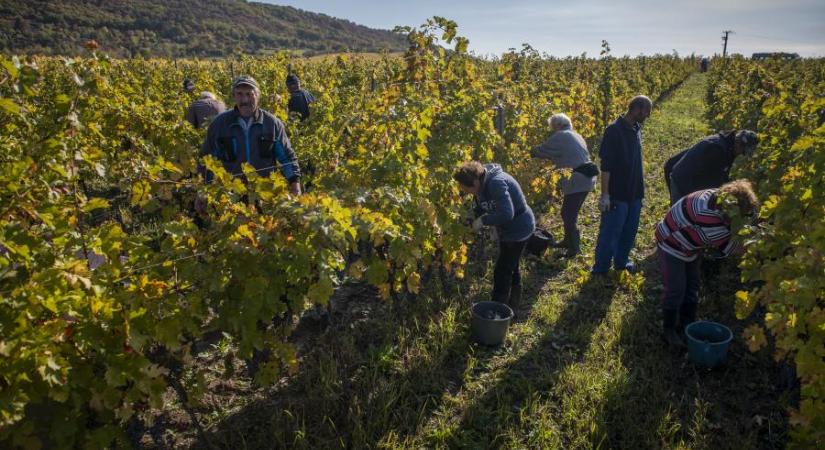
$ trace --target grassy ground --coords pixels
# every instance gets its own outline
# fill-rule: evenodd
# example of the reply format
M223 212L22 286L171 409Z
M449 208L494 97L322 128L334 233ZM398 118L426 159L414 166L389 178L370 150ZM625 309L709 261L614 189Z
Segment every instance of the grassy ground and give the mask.
M164 416L167 436L158 436L165 445L225 448L654 448L783 448L787 424L783 406L788 401L780 388L780 372L767 353L749 354L738 337L733 342L725 365L712 371L697 370L682 356L671 355L660 343L658 306L662 288L653 246L653 228L669 204L660 169L665 159L709 132L703 119L706 77L696 74L654 111L643 131L647 193L634 258L643 273L605 283L587 277L598 226L595 195L587 199L581 220L585 255L569 262L550 257L527 263L525 304L504 345L496 349L475 345L469 338L469 305L490 295L489 262L470 269L479 277L477 282L452 288L460 292L442 298L419 296L414 302L391 306L378 305L357 291L343 297L333 325L325 331L300 333L302 359L299 373L271 391L252 390L244 379L215 383L199 409L201 420L208 428L206 439L199 439L183 417ZM725 323L737 332L744 326L733 317L733 295L739 278L733 263L705 267L700 316ZM561 223L556 217L543 217L558 231Z

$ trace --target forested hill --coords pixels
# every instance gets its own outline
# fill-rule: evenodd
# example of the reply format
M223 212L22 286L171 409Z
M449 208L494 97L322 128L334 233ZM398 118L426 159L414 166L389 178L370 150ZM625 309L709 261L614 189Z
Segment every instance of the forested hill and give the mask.
M385 49L396 51L406 48L403 36L384 30L371 29L345 20L288 7L238 0L77 0L70 1L39 0L0 0L0 51L5 53L76 54L82 52L84 41L95 39L104 51L115 56L128 57L139 56L226 56L239 47L244 53L263 54L284 49L300 50L312 54L347 51L371 52Z

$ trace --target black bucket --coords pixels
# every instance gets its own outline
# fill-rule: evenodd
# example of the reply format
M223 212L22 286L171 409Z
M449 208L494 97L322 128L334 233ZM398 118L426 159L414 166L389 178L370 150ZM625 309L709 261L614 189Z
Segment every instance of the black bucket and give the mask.
M528 254L530 254L541 257L549 246L554 245L554 240L552 234L548 231L538 227L537 226L532 235L528 239L525 249Z
M489 301L483 301L474 304L471 309L472 315L472 320L471 327L473 338L478 343L491 346L500 345L505 339L509 325L514 315L512 309L504 303Z

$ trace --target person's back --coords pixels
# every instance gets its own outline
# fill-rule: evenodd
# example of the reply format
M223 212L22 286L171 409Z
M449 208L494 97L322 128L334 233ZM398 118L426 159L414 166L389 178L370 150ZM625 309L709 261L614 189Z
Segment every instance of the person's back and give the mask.
M309 92L304 89L299 89L292 92L288 104L288 111L291 113L298 113L302 121L308 118L310 114L309 104L315 101L314 97Z
M572 129L559 129L552 134L544 143L533 148L531 152L531 156L545 158L551 160L556 167L573 169L587 162L591 162L586 143L582 137Z
M186 120L192 124L195 128L199 128L226 109L224 103L215 98L214 94L207 92L203 92L199 98L190 105L186 115Z
M501 166L497 164L486 164L485 173L479 198L479 206L489 215L489 219L484 224L499 227L500 237L503 241L521 241L528 238L534 230L535 220L532 210L527 203L520 186L514 178L502 170Z
M668 189L669 193L671 193L671 185L670 178L673 168L690 149L687 149L673 156L667 160L664 166L664 172L665 184ZM671 204L672 205L678 199L672 199Z
M733 147L734 143L735 131L708 136L686 151L673 166L670 173L670 179L681 195L685 195L702 189L717 188L729 180L729 172L735 158Z

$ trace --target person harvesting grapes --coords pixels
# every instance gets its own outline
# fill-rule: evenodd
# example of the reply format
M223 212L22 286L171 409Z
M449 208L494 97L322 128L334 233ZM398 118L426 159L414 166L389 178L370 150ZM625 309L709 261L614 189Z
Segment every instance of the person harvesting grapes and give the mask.
M651 115L652 102L648 97L641 95L635 97L630 101L627 112L618 118L606 128L600 145L601 193L599 208L602 212L595 254L595 261L591 271L594 275L602 275L607 273L612 262L615 269L633 271L633 265L629 260L629 254L635 244L644 193L641 130L642 124Z
M743 246L734 238L744 223L736 218L748 218L756 211L758 202L750 181L742 179L728 183L717 189L706 189L691 193L677 201L657 226L655 234L664 287L662 308L663 330L662 338L668 346L674 349L681 349L686 346L679 330L696 320L700 282L701 251L713 250L723 257L742 254Z
M528 240L535 229L535 218L532 210L526 201L519 183L510 175L503 171L500 165L496 164L483 165L476 161L464 162L453 175L454 180L458 182L461 190L474 196L476 217L472 224L473 231L479 231L486 226L496 226L499 239L499 254L495 265L492 300L508 304L513 310L519 306L522 294L521 278L519 265L522 254Z
M589 192L594 190L599 168L591 161L586 143L581 135L574 131L569 117L562 113L551 115L548 122L553 132L545 142L531 149L531 157L549 159L558 168L572 169L572 173L560 180L560 186L564 196L561 208L561 215L564 226L564 237L562 241L554 246L567 248L567 256L574 256L580 253L580 233L577 227L578 216L582 206Z
M667 161L664 167L666 184L670 192L671 205L687 194L703 189L716 188L730 180L729 173L734 160L740 155L751 156L755 150L759 140L755 132L748 130L735 130L720 133L704 138L692 147L674 156Z
M294 74L288 74L285 81L287 87L290 93L290 98L288 104L288 111L290 114L295 113L299 115L301 121L303 121L309 117L310 113L310 103L315 102L315 98L307 90L302 88L299 78Z
M214 94L208 91L205 91L200 94L199 98L191 103L184 118L197 129L206 124L210 120L226 110L224 103L216 98Z
M289 184L290 193L300 196L301 190L300 183L301 171L294 151L287 136L284 126L280 119L259 107L260 91L257 82L250 76L240 76L234 80L231 87L232 97L235 102L235 107L215 117L208 127L207 134L199 156L210 155L220 160L227 171L234 175L242 175L242 163L247 163L253 166L261 176L267 176L278 167Z

